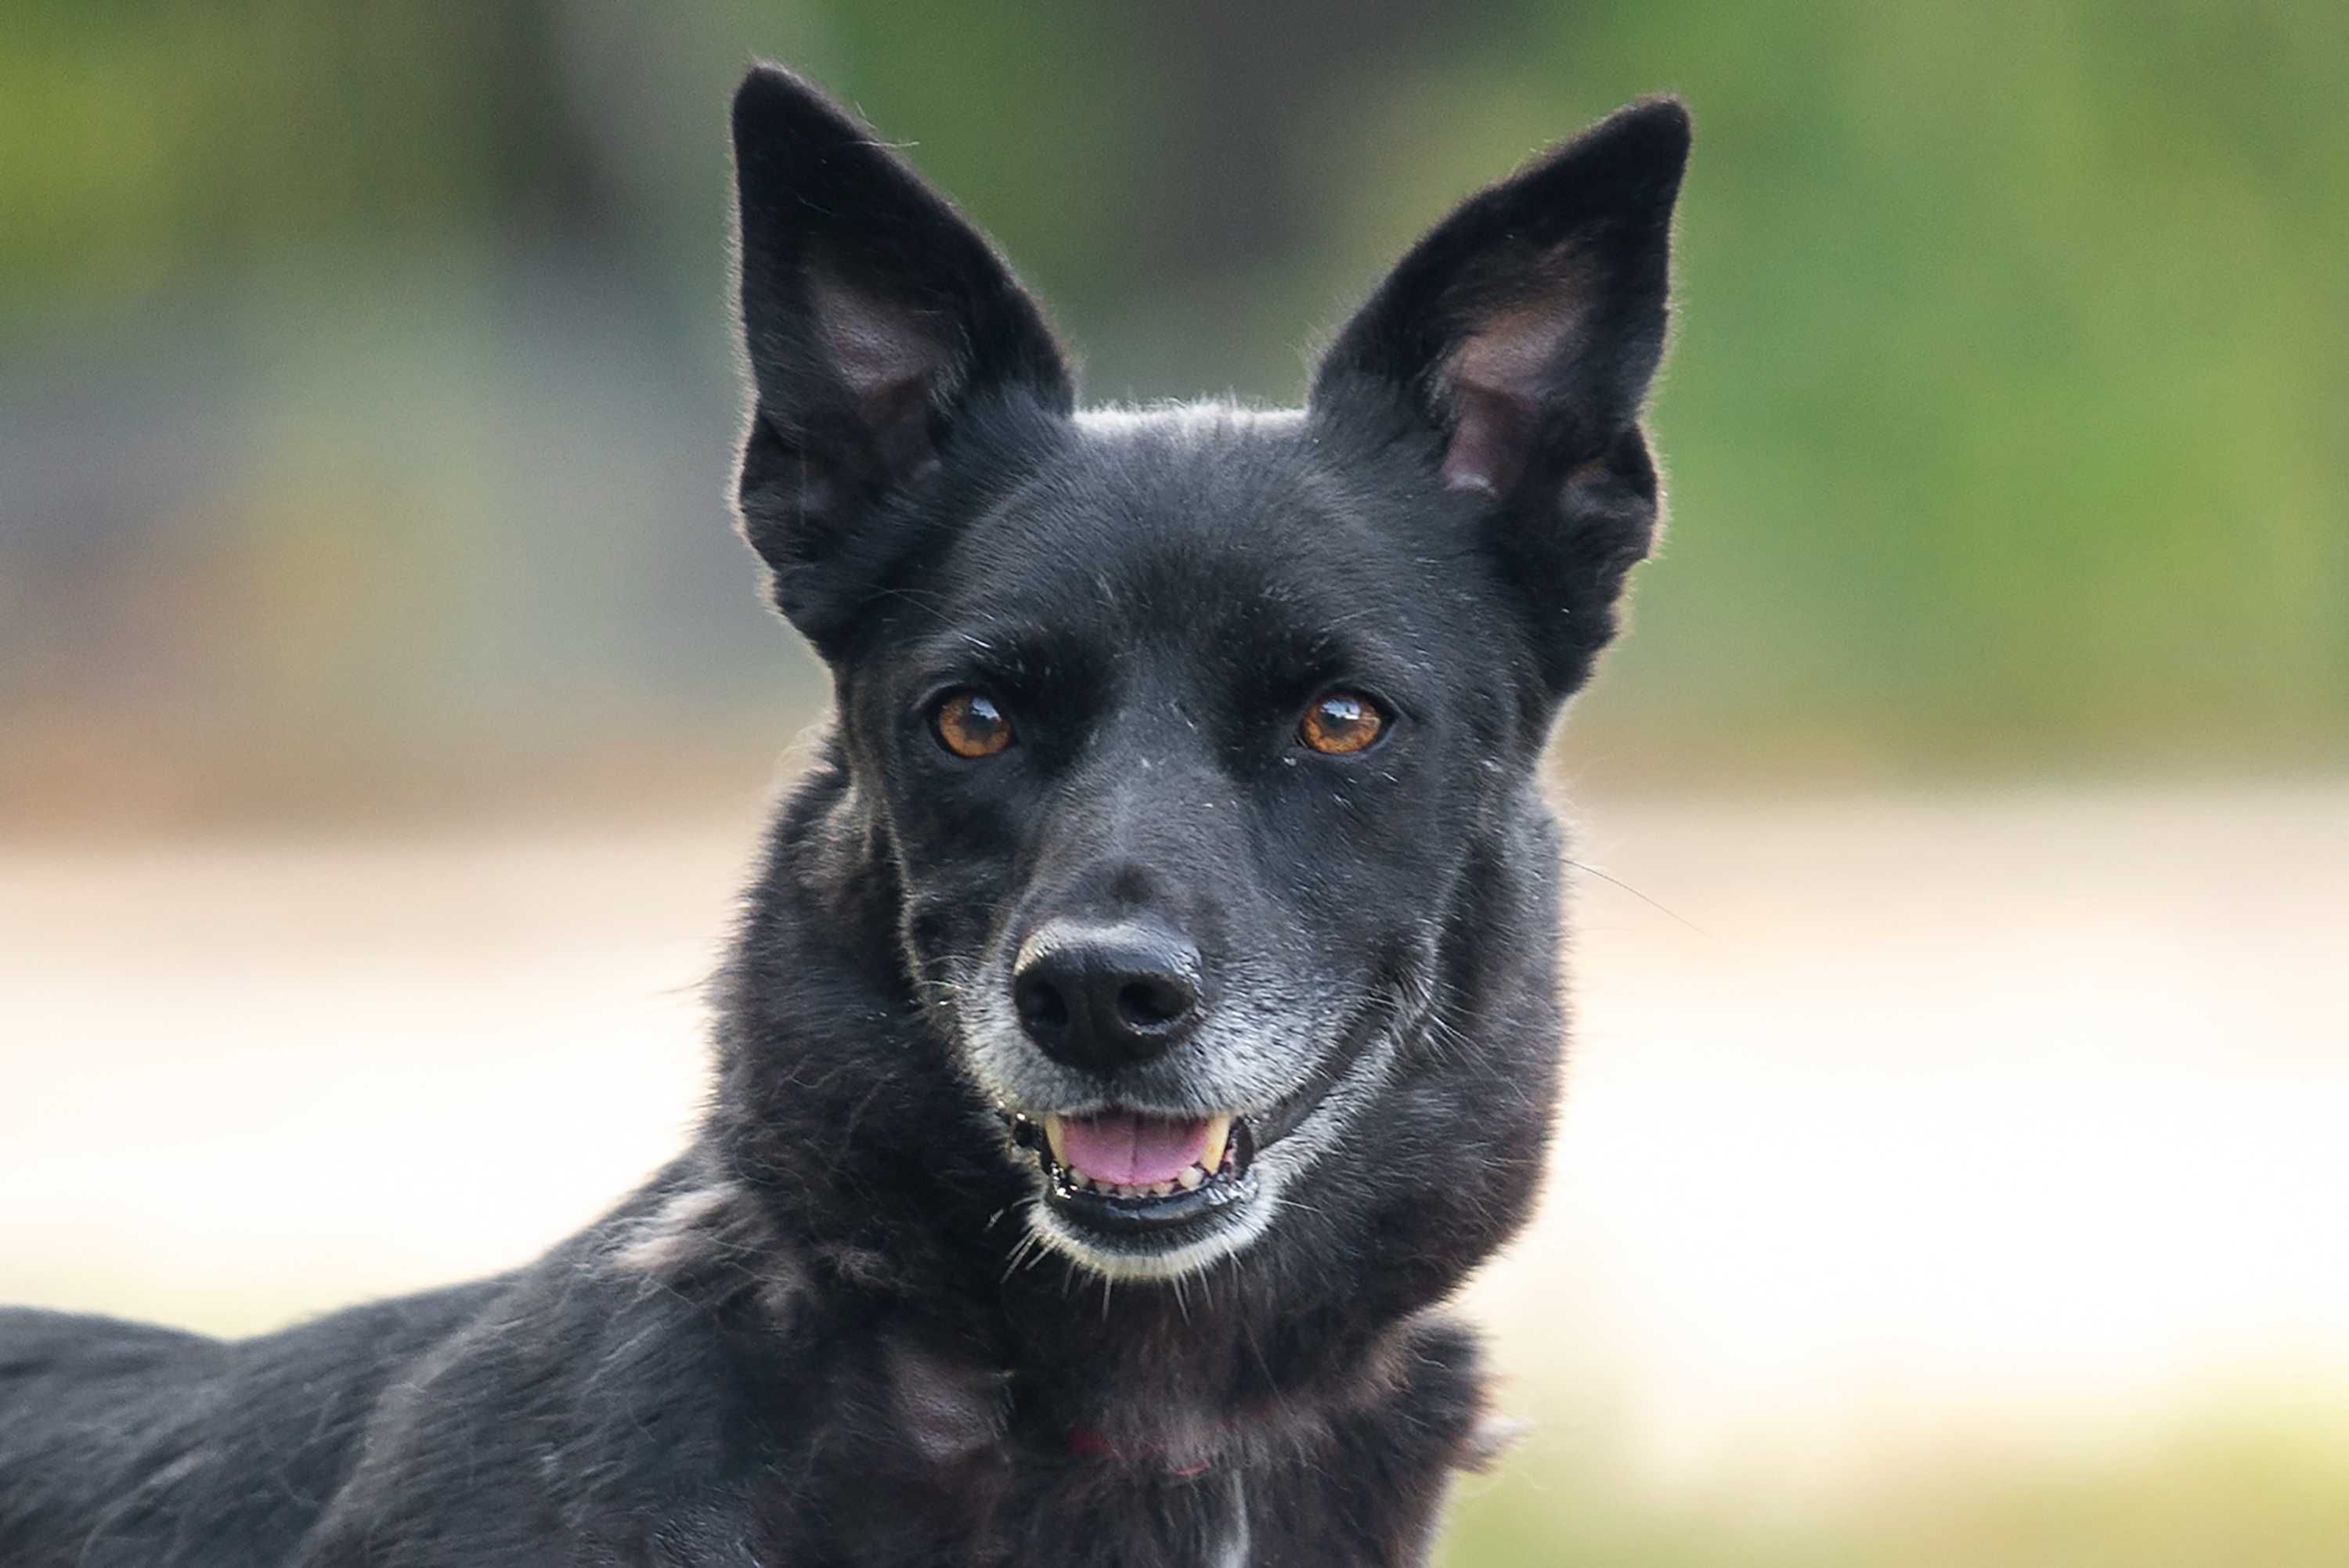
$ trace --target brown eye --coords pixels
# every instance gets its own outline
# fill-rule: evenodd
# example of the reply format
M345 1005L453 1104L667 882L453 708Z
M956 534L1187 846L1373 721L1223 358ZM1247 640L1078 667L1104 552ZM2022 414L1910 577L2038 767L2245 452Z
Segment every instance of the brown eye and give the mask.
M1345 755L1361 751L1379 739L1386 726L1386 716L1374 701L1361 693L1340 690L1323 695L1309 707L1299 723L1299 738L1309 748L1324 754Z
M957 757L975 759L999 754L1010 745L1014 734L1010 724L992 698L978 691L964 690L948 694L939 702L933 715L933 727L942 746Z

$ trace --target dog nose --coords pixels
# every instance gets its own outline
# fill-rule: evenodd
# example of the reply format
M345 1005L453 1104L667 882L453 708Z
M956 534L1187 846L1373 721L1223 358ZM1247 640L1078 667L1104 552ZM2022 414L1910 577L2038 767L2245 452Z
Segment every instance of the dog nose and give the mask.
M1014 965L1012 990L1015 1008L1028 1034L1048 1056L1069 1065L1104 1072L1145 1062L1171 1048L1190 1032L1202 1008L1201 962L1195 944L1162 928L1131 924L1102 927L1053 922L1024 942Z

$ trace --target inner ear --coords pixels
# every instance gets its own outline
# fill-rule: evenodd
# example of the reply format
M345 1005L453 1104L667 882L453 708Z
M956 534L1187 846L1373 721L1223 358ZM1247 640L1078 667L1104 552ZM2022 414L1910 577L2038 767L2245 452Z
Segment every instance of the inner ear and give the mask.
M1516 489L1542 438L1545 410L1557 405L1573 361L1576 343L1588 325L1587 293L1578 293L1569 276L1560 276L1559 284L1539 297L1511 304L1468 328L1438 374L1437 401L1448 406L1450 429L1441 471L1449 489L1499 497Z
M931 417L953 397L954 353L918 311L856 287L825 267L811 267L807 290L824 357L851 400L858 425L868 433L882 466L890 474L911 479L933 456Z

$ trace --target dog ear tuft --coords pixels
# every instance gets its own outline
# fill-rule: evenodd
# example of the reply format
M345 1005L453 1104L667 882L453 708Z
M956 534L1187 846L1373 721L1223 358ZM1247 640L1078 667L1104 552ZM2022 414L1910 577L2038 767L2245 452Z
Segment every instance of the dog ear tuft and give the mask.
M893 561L915 545L878 523L889 502L921 484L957 421L988 399L1015 399L1064 416L1073 402L1066 365L1040 312L983 237L871 130L810 85L776 67L751 69L734 97L732 124L740 216L741 319L755 397L739 491L745 535L771 569L777 604L823 654L836 654L869 591Z
M1638 426L1642 404L1664 347L1671 217L1690 145L1690 118L1678 101L1659 98L1626 108L1459 207L1408 253L1342 331L1318 369L1310 401L1317 419L1385 442L1398 436L1422 439L1442 486L1485 505L1512 577L1575 623L1555 676L1571 685L1612 628L1611 604L1631 563L1648 552L1654 529L1655 474Z

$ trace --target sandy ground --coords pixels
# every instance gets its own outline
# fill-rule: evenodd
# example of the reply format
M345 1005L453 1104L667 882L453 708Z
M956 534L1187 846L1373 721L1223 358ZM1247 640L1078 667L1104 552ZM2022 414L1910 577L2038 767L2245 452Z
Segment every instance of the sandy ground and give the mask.
M1585 803L1581 883L1576 966L1580 1019L1572 1090L1544 1218L1474 1293L1516 1377L1516 1405L1557 1429L1603 1429L1658 1477L1839 1473L1890 1453L2028 1440L2122 1441L2214 1398L2349 1398L2349 786L1697 804ZM330 843L0 850L0 1297L249 1330L369 1294L454 1279L524 1259L626 1189L678 1145L703 1087L699 997L751 840L749 818L674 830Z

